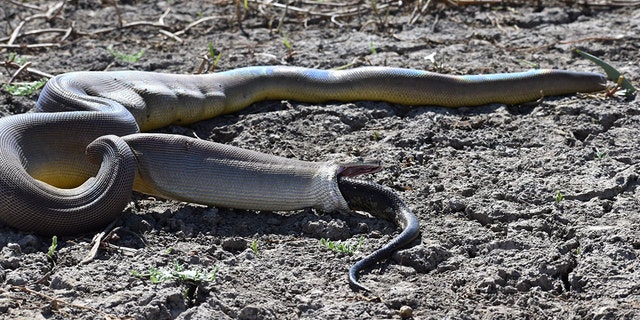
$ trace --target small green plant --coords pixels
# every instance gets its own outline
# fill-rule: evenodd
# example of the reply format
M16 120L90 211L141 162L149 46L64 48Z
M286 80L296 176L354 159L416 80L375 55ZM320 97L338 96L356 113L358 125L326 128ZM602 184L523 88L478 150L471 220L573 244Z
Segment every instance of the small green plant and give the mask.
M362 245L364 241L364 237L360 237L358 243L354 244L346 242L337 241L333 241L323 238L322 237L320 241L322 245L334 252L344 254L351 255L359 249Z
M213 61L209 69L209 71L210 71L214 70L221 58L222 54L221 50L217 55L216 55L213 43L210 42L209 45L209 55L212 60L213 58Z
M9 84L5 84L3 87L4 90L10 94L16 96L28 96L32 94L43 87L47 81L46 77L37 81L20 83Z
M123 61L131 63L135 63L144 55L145 51L144 49L134 54L127 54L120 52L116 50L111 47L106 48L114 57Z
M258 245L257 240L254 239L251 244L251 248L255 255L257 256L259 253L258 249Z
M555 203L558 203L562 201L563 199L564 201L564 197L560 190L558 190L555 195L554 198Z
M607 151L601 151L599 148L595 147L595 153L597 158L599 159L603 159L609 156Z
M605 72L607 74L607 78L617 82L617 87L610 91L610 95L616 93L618 89L622 89L622 93L626 96L630 96L637 92L637 91L630 81L625 77L615 68L603 60L586 52L582 51L578 49L574 49L574 52L591 61L602 68Z
M52 238L52 242L49 248L48 249L47 256L51 259L53 259L55 252L57 248L58 243L57 242L57 236L53 236Z
M374 131L373 133L373 137L374 141L378 141L380 138L380 133L379 135L378 131Z
M172 267L168 268L151 268L146 272L140 272L136 270L131 271L131 274L137 277L147 278L154 284L160 283L168 281L191 282L214 282L217 276L218 266L214 266L213 268L207 270L193 269L186 269L185 266L174 260Z
M27 58L19 56L19 55L14 52L10 52L8 55L8 57L7 61L10 62L14 62L20 65L22 65L27 62Z
M375 46L374 47L373 41L369 41L369 47L372 55L375 55L377 52Z
M285 46L289 52L292 51L292 45L288 37L285 33L282 33L282 41Z

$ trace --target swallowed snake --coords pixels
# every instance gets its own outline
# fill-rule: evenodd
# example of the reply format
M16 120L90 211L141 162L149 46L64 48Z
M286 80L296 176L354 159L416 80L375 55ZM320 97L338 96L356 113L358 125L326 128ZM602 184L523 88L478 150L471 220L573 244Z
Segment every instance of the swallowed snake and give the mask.
M536 100L542 97L604 90L607 81L602 74L556 70L536 70L518 73L454 76L409 69L366 67L340 71L275 66L271 67L250 67L206 75L179 75L131 71L66 73L50 79L43 89L33 112L0 118L0 220L13 228L44 234L76 234L98 229L115 220L129 202L133 190L165 198L208 205L251 210L293 210L311 207L327 212L361 210L395 222L404 230L386 245L358 262L349 270L349 281L355 288L368 289L357 282L357 273L414 240L419 235L419 222L409 208L388 188L351 177L380 170L379 164L371 162L347 163L300 161L176 135L140 133L173 124L186 124L238 111L260 100L290 99L305 102L348 101L370 100L409 105L436 105L448 107L474 106L492 103L517 104Z

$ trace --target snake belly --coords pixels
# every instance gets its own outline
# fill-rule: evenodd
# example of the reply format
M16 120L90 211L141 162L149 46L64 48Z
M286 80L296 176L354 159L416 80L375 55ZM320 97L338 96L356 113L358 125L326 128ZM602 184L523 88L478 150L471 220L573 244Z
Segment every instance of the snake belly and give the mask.
M180 75L133 71L93 72L74 72L53 77L44 87L33 112L0 118L0 221L18 229L44 234L76 234L96 230L117 218L129 201L133 190L171 199L232 208L260 210L291 210L312 207L325 211L346 211L361 208L363 203L360 193L341 190L338 179L378 170L378 164L366 163L340 164L329 162L309 162L285 158L180 136L140 133L173 124L186 124L241 110L258 101L284 99L311 102L370 100L409 105L435 105L449 107L474 106L492 103L517 104L549 96L605 90L606 79L602 74L556 70L537 70L515 73L465 76L452 76L417 70L380 67L366 67L340 71L274 66L242 68L208 75ZM404 229L411 228L412 233L353 267L351 280L356 283L355 273L415 238L418 222L407 223L405 209L387 196L379 193L380 202L403 212L387 216ZM369 205L364 207L379 213L381 206ZM354 183L344 179L342 189Z

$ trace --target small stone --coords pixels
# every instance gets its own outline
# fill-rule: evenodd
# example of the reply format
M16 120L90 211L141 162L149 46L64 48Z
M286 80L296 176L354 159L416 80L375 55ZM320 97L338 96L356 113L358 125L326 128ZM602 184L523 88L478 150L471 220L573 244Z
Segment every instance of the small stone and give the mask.
M405 305L400 308L399 314L402 319L407 319L412 317L412 311L413 311L411 307Z
M25 278L24 278L19 274L15 272L9 272L5 277L5 283L10 285L19 286L25 285L27 282Z
M22 253L22 251L20 245L16 243L9 243L5 246L15 255L21 255Z
M30 235L27 235L20 240L20 246L26 247L29 248L37 248L40 244L39 238L33 235L29 234Z
M458 198L453 198L451 199L450 199L448 204L451 211L452 212L462 212L465 210L466 206L465 202L462 200Z
M240 312L238 318L240 319L247 320L251 320L258 319L259 314L261 310L257 307L251 306L245 306Z
M222 248L227 251L241 251L247 248L247 242L245 239L239 238L227 238L222 241Z

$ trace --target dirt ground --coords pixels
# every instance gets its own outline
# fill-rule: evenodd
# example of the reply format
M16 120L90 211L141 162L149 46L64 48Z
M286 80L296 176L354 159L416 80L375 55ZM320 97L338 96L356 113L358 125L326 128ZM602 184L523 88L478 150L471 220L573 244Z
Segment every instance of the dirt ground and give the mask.
M540 104L523 106L490 105L477 108L408 107L384 103L362 102L318 105L284 101L260 102L243 112L161 131L199 137L272 154L307 160L352 160L358 157L381 159L384 170L366 178L394 188L421 220L421 237L406 249L361 275L361 282L375 290L371 295L349 289L346 271L355 261L389 241L398 231L393 223L356 215L325 214L311 209L298 212L259 212L213 208L135 195L95 260L82 265L93 234L60 238L52 259L46 255L52 239L0 226L0 319L400 319L400 308L411 307L414 319L640 319L640 189L640 104L634 99L606 98L601 95L575 95L566 97L547 97ZM69 1L57 11L45 12L58 2L3 1L0 10L0 57L7 62L14 53L32 67L13 82L40 80L37 70L52 75L73 71L129 69L187 74L196 72L211 47L221 55L215 71L255 65L290 65L321 68L371 65L415 68L453 74L471 74L522 71L534 66L597 72L599 68L571 52L577 47L608 60L634 82L640 82L640 6L589 6L566 3L449 6L433 1L290 2L248 1L248 9L231 1L119 1L118 10L106 1L88 0ZM136 273L173 269L175 263L190 271L215 272L215 279L153 281ZM0 96L0 114L5 117L34 107L38 93L17 97L3 90ZM321 237L354 243L363 236L363 246L353 255L336 254L320 244ZM0 77L5 84L16 70L5 62ZM136 63L118 57L118 53L132 56L145 51ZM26 22L13 37L21 21Z

